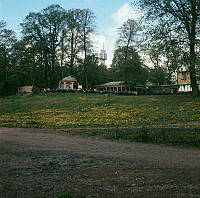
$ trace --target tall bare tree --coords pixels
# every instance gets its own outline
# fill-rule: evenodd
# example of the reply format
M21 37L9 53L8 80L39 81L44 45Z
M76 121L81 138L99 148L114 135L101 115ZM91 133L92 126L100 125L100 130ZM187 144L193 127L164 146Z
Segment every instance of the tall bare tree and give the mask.
M81 25L82 41L82 47L84 56L83 63L83 72L85 80L85 88L87 89L89 88L88 79L87 62L88 56L91 51L92 43L90 39L91 33L94 31L95 23L94 21L95 17L94 13L89 9L82 9L82 16L81 21L82 21Z
M125 82L127 85L128 77L128 73L130 68L128 65L128 55L131 48L136 49L137 46L136 45L138 38L138 33L140 29L139 23L132 19L128 19L128 21L123 24L119 29L119 38L117 41L117 47L122 49L124 49L120 51L123 52L121 57L122 59L122 65L124 68L124 76ZM133 62L132 63L133 65ZM136 64L137 66L137 63Z
M66 46L67 56L69 61L68 65L69 65L68 69L68 73L71 75L74 75L74 71L77 63L77 61L81 51L81 26L82 20L81 22L82 16L82 10L80 9L71 9L67 11L67 18L66 16L67 27L65 31L65 37L66 43L65 41Z

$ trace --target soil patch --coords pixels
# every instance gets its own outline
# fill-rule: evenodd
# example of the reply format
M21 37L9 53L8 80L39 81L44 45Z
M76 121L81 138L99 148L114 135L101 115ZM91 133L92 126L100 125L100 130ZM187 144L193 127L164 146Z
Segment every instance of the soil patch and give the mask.
M28 129L0 128L0 197L10 198L15 197L62 197L99 197L108 198L124 197L128 198L135 197L160 197L200 197L200 150L196 149L179 147L172 147L164 145L159 145L136 143L132 143L121 141L113 141L96 138L73 136L58 130L38 129Z

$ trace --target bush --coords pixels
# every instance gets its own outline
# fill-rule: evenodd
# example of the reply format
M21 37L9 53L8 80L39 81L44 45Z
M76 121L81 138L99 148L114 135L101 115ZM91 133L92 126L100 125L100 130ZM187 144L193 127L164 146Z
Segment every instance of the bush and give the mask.
M32 91L33 94L37 94L41 93L41 90L37 87L33 86Z
M0 84L0 95L6 96L7 95L12 95L16 94L17 90L17 84L13 81L9 80L11 81L2 81Z

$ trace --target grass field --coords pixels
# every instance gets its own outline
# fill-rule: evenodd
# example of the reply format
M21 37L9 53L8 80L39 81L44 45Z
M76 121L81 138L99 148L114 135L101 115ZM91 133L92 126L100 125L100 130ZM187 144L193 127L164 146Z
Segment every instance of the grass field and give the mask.
M94 94L72 93L45 93L45 94L21 96L13 96L0 98L0 127L30 127L47 128L92 127L102 127L117 126L121 127L128 126L152 126L177 123L181 122L200 121L200 98L193 98L192 96L184 95L150 96L126 96L106 95Z

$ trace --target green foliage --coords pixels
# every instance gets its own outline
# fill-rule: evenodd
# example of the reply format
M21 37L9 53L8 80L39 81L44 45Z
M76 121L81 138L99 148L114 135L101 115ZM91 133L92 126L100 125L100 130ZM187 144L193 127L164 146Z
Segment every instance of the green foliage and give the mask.
M100 136L104 138L113 139L119 139L132 141L137 142L156 143L161 144L180 145L195 146L199 147L200 145L200 131L198 130L182 129L184 130L175 129L171 129L171 130L163 128L164 129L148 129L150 130L144 129L135 129L131 130L127 129L121 129L117 128L119 129L97 129L87 131L85 130L81 130L77 132L71 132L89 136Z
M60 166L59 162L58 162L54 160L48 160L48 162L41 164L41 169L44 171L51 171L57 169L59 166L60 168Z
M24 52L25 57L30 55L29 60L25 61L26 66L30 68L32 76L30 78L35 86L42 88L46 87L55 88L57 87L58 81L67 75L79 76L80 72L84 80L88 85L87 75L88 77L86 57L91 54L92 45L89 34L93 31L94 15L92 11L88 9L76 9L66 10L58 5L50 5L50 6L37 13L29 13L21 25L22 29L23 39L29 47L24 49L25 53ZM20 68L24 67L24 61L20 63Z
M6 29L6 23L2 21L0 23L0 82L0 95L7 95L12 94L16 87L15 86L13 81L12 83L12 78L13 78L12 74L15 69L14 59L13 55L14 45L16 41L16 37L14 32L12 30Z
M175 130L170 130L164 129L152 131L145 131L145 129L141 131L137 131L127 132L128 131L120 132L119 134L119 138L124 139L140 142L162 143L165 144L181 145L200 146L200 131L196 131L184 130L182 131L174 129Z
M31 48L32 58L33 73L36 74L35 79L37 82L37 78L41 78L40 76L44 77L45 82L43 86L46 87L55 87L57 79L56 77L58 64L56 56L56 52L58 49L62 38L61 34L65 27L66 22L65 20L65 10L58 5L52 5L37 13L29 13L21 24L23 36L24 39ZM38 67L42 70L42 76L37 71Z
M0 98L0 126L15 127L25 127L48 128L67 128L74 127L72 128L87 127L105 127L148 126L165 125L185 122L198 121L200 120L200 110L199 106L200 102L200 98L194 98L190 96L178 96L174 95L164 96L121 96L111 95L107 96L96 94L72 93L43 93L43 94L20 96L16 96Z
M93 89L97 85L105 83L109 81L108 71L105 65L99 65L98 60L98 58L93 54L94 55L87 56L87 70L88 86ZM85 82L84 73L82 72L80 72L78 77L81 83L85 88L86 86Z
M161 67L157 67L149 69L148 74L147 72L147 76L148 82L149 82L155 85L163 85L168 84L167 75L166 71Z
M57 197L59 198L86 198L86 196L78 194L67 192L66 192L61 195Z
M128 19L119 29L119 38L117 42L117 46L124 46L129 47L135 45L136 45L137 39L138 41L138 36L139 32L141 29L141 27L139 23L132 19Z
M4 81L0 83L0 95L3 96L10 95L14 95L17 93L18 85L17 87L18 83L14 83L16 82L14 80L10 80L8 81Z
M119 38L116 44L117 44L117 48L115 51L114 56L111 67L111 72L113 72L113 79L117 80L121 80L125 81L127 85L130 84L128 85L134 86L140 84L145 84L146 78L145 73L146 75L146 70L143 65L140 57L138 51L136 51L137 43L139 37L138 35L141 29L141 28L140 24L133 20L130 19L122 25L119 29Z
M153 36L158 36L158 38L154 39L154 43L159 44L163 44L165 53L164 53L168 60L168 64L170 70L174 68L174 64L179 57L179 53L182 57L183 56L185 64L189 66L191 81L193 95L197 96L199 93L196 76L196 69L198 49L199 44L198 39L199 35L200 13L200 0L184 0L186 1L178 0L173 0L169 1L163 0L150 0L152 1L144 0L139 1L140 8L144 10L151 26L156 30L157 34L153 34ZM172 50L178 46L178 50ZM181 51L181 53L178 52Z
M160 80L164 85L164 80L166 84L171 84L176 82L172 79L172 74L176 73L182 66L182 68L187 66L186 55L187 53L183 51L183 45L182 43L177 41L177 40L171 32L172 24L164 22L160 22L162 23L146 28L146 32L144 35L145 37L143 41L143 50L148 54L149 58L153 64L153 69L151 69L153 76L154 74L154 79L150 79L154 83L160 84L159 79L162 79ZM155 82L155 79L157 79L157 82Z
M41 93L41 90L37 87L33 86L32 91L33 94L37 94Z
M128 47L122 46L124 47L118 47L115 51L114 56L111 67L111 71L113 74L113 75L114 80L122 80L127 82L132 85L145 84L147 77L147 71L145 67L143 66L142 61L138 53L134 48L135 47ZM124 61L124 57L126 56L126 61Z

